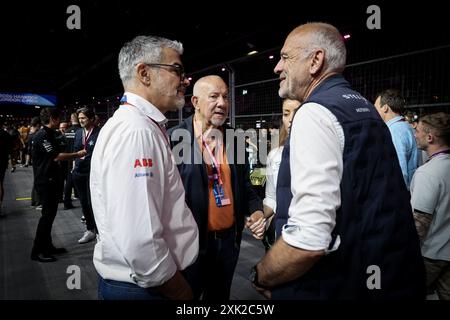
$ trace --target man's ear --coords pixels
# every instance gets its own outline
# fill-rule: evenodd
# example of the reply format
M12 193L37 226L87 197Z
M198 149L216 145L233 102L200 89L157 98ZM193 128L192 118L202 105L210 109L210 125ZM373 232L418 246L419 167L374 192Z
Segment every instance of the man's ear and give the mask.
M198 98L198 97L193 95L191 98L191 102L195 109L197 110Z
M146 64L142 63L139 63L136 67L137 80L141 83L146 86L150 85L151 79L150 75L149 68L147 68Z
M311 61L310 68L310 72L313 76L314 75L320 72L322 69L324 65L324 58L325 54L323 49L317 49L314 53Z
M430 144L434 142L435 142L436 138L433 134L434 133L431 132L427 133L427 138L426 136L428 144Z

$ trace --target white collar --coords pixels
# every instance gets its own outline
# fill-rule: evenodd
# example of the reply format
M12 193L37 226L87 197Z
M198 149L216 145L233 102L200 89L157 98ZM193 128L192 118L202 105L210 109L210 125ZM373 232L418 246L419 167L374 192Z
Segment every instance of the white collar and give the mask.
M121 104L128 103L134 106L144 113L145 115L149 117L155 121L161 126L165 126L168 120L161 111L157 108L151 103L145 99L138 95L130 92L125 92L123 98L122 96Z

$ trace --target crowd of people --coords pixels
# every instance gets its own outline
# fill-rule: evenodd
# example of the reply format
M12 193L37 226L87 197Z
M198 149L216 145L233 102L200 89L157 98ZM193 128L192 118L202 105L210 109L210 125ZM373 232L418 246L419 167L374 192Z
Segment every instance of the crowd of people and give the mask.
M87 108L79 108L77 112L70 115L70 128L63 118L61 122L61 115L58 109L46 108L41 111L40 117L33 117L29 126L23 125L17 130L1 130L2 136L2 171L1 182L3 182L5 172L8 165L8 158L11 165L11 172L15 172L15 166L18 155L22 155L22 167L33 166L33 185L31 195L31 205L41 211L41 217L39 221L30 259L42 262L52 262L58 259L53 255L67 253L65 248L56 248L53 244L51 236L52 225L57 213L59 202L64 203L64 210L73 209L72 198L80 199L83 215L80 219L86 224L87 230L78 242L81 244L89 242L95 239L95 230L88 186L90 158L95 144L95 139L98 133L97 119L93 111ZM16 149L17 141L21 141L26 149ZM3 183L0 190L2 200L4 193ZM12 134L12 131L20 132L20 135Z
M398 90L388 89L378 94L373 104L350 86L342 75L346 62L346 49L341 34L334 26L323 23L308 23L291 30L281 50L281 57L274 71L280 78L279 96L284 99L282 109L283 119L278 146L273 146L268 156L265 199L258 197L250 182L249 145L226 124L229 108L228 86L218 75L205 76L195 82L191 99L195 113L167 132L165 112L180 110L185 104L184 94L190 82L185 76L182 60L183 47L180 42L153 36L139 36L124 45L119 54L119 73L124 89L120 107L100 130L95 123L95 114L87 108L78 109L70 129L61 122L57 109L44 109L41 113L42 128L34 131L30 148L34 173L34 187L42 207L42 215L36 233L31 259L50 263L67 250L53 246L51 230L59 199L70 209L72 180L78 193L86 223L86 231L78 243L96 240L92 261L99 275L99 299L165 299L217 301L228 300L245 227L258 239L265 239L266 253L252 269L250 281L255 289L267 298L320 300L337 299L425 299L427 293L436 291L440 299L450 300L450 115L442 112L411 119L403 117L406 102ZM5 158L2 153L0 175L3 181ZM370 284L370 270L377 270L378 274ZM2 150L6 150L6 138L2 138ZM25 143L21 132L17 139Z

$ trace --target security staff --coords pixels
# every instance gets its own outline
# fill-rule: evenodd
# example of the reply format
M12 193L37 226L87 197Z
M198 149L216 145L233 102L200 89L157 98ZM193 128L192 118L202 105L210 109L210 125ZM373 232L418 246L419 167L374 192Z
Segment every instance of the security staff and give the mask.
M32 153L33 155L33 167L35 175L35 187L41 201L42 205L41 217L39 221L31 255L31 259L40 262L52 262L57 260L52 254L59 254L67 252L65 248L55 248L52 242L51 231L53 222L57 213L59 196L59 189L61 177L61 170L57 161L66 160L78 157L82 157L86 155L85 149L75 153L60 153L60 147L56 138L56 130L59 126L60 116L58 109L46 108L42 110L40 115L43 126L36 134L33 141Z

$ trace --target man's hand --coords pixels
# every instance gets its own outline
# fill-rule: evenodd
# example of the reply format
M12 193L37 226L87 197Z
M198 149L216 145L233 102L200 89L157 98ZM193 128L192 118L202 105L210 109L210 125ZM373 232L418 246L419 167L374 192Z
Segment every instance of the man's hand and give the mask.
M81 158L87 155L87 151L83 149L83 150L78 151L73 153L60 153L55 157L54 161L62 161L71 160L75 158Z
M267 290L269 289L262 288L257 286L252 283L252 287L260 294L264 296L267 299L271 299L271 291Z
M87 151L84 149L81 150L76 153L78 158L79 158L83 157L87 155Z
M193 293L191 287L183 276L178 270L173 277L166 282L160 286L156 287L155 288L168 298L172 300L193 300Z
M259 279L258 272L258 265L257 265L252 268L251 277L252 278L251 281L252 286L257 292L265 297L265 298L270 299L271 299L271 293L270 289L262 287L259 282L258 277Z
M266 230L266 220L262 211L258 210L259 211L255 211L249 218L248 217L246 223L246 227L249 228L253 235L256 239L260 240L263 238L265 230Z

